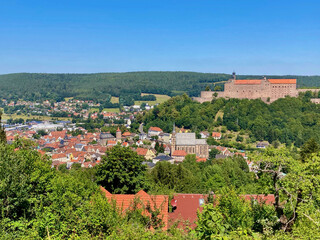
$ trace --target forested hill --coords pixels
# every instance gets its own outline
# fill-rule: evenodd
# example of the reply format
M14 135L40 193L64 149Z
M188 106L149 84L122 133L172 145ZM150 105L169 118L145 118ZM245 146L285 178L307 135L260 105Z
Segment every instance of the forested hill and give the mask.
M231 76L227 74L187 72L130 72L126 73L107 73L85 74L53 74L31 73L23 73L0 75L0 98L16 99L21 98L28 100L50 99L59 100L65 97L74 97L86 99L106 99L109 95L116 96L146 92L144 93L163 94L172 96L185 92L190 96L198 96L201 90L204 90L207 85L212 86L213 83L222 82L228 80ZM297 78L299 87L316 87L320 86L320 76L267 76L277 78ZM244 76L239 75L238 78L258 78L263 76Z

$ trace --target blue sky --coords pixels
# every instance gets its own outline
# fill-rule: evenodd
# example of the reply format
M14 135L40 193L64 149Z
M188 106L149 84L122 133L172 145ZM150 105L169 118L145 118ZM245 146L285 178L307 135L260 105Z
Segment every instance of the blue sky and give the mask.
M186 71L231 73L233 70L240 74L289 74L320 75L320 1L303 0L213 0L209 1L203 0L194 1L184 0L178 1L130 0L126 1L116 0L89 0L85 1L79 0L0 0L0 73L28 72L71 73L145 71Z

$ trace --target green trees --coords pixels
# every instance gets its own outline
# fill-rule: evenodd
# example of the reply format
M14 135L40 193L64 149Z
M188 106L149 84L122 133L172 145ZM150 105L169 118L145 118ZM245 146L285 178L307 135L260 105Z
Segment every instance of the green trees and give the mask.
M198 214L197 226L195 231L198 238L201 239L251 239L255 236L257 236L253 231L263 233L267 236L273 233L273 228L276 223L275 211L273 210L272 206L268 206L254 201L251 202L246 200L242 197L237 195L233 189L226 189L211 203L206 204L202 212Z
M275 196L275 204L274 204L279 223L279 228L286 232L294 232L316 238L319 238L318 234L320 215L315 209L319 209L320 190L320 158L318 153L307 156L303 161L293 156L285 149L270 149L261 154L254 157L257 165L257 170L260 176L265 174L272 182L271 188ZM304 227L309 225L309 228Z
M7 142L6 137L5 131L4 130L4 126L3 128L1 124L2 122L2 113L0 109L0 145L1 143L5 143Z
M13 151L13 146L9 146L0 144L0 205L1 213L3 218L8 218L13 220L17 220L22 217L29 219L34 217L35 211L34 207L38 204L40 200L37 196L43 194L49 181L52 176L52 171L50 166L50 162L43 160L36 151L32 151L25 149Z
M143 158L129 148L122 147L118 145L111 149L106 152L106 156L103 156L101 163L97 168L97 179L98 183L105 187L109 192L114 193L135 193L142 189L146 187L145 179L145 175L146 169L144 164L142 166Z
M199 132L203 130L213 131L217 126L224 125L231 131L237 131L246 130L249 134L250 138L256 141L267 141L270 143L278 141L289 146L293 143L296 147L300 147L310 138L314 138L316 142L320 143L320 109L319 105L314 104L309 101L304 101L303 98L297 98L287 97L268 104L264 103L259 99L252 100L246 99L214 99L210 102L206 102L202 104L193 101L186 95L175 97L164 103L156 107L151 111L147 112L143 118L146 128L153 126L158 126L167 132L171 132L173 121L178 127L182 127L190 129L195 132ZM216 141L210 137L207 140L209 144L215 145ZM240 136L236 140L241 143L243 138ZM222 115L216 118L220 113L224 113Z

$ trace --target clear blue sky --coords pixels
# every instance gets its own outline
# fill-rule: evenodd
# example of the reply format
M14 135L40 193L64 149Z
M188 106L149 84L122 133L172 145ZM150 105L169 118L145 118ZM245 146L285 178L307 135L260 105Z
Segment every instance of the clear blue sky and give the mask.
M162 0L130 0L126 1L116 0L62 0L0 0L0 73L27 72L66 72L70 73L144 71L185 71L237 73L242 74L295 74L320 75L320 0L300 0L193 0L170 1Z

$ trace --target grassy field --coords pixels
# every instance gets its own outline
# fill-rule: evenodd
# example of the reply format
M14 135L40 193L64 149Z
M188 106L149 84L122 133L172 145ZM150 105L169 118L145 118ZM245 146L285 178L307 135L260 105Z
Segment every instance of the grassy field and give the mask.
M104 108L103 111L108 112L116 112L116 113L120 112L119 108ZM91 113L98 112L99 112L99 108L90 108L89 112Z
M90 113L99 112L99 108L90 108L89 111Z
M71 99L73 99L73 97L68 97L70 98L65 98L65 100L66 102L70 100Z
M111 103L119 103L119 97L111 97L111 101L110 99Z
M158 94L151 94L154 95L156 97L156 101L135 101L136 106L137 105L141 105L143 103L148 103L150 105L154 105L158 103L159 103L159 104L164 102L171 98L170 96ZM142 96L147 95L151 95L149 94L143 93L141 94Z
M216 115L215 118L215 120L216 122L219 116L222 120L223 119L223 115L224 115L223 111L219 110Z
M112 112L119 113L120 112L119 108L106 108L102 110L108 112Z

